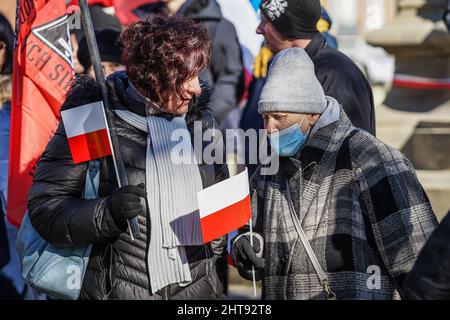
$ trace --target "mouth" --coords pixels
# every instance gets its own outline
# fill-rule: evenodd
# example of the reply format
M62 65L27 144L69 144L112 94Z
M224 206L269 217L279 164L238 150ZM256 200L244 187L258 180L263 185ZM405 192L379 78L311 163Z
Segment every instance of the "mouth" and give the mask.
M180 104L178 108L184 108L188 106L189 106L189 104L191 100L192 99L182 99Z

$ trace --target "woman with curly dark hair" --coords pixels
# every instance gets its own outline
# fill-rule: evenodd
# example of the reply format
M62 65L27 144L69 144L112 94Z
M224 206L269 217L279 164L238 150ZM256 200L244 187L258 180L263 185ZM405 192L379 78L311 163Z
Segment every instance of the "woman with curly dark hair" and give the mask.
M122 34L124 71L112 74L107 80L111 110L107 109L113 119L110 128L116 132L128 178L129 185L118 189L111 157L100 160L100 176L99 199L81 200L88 163L73 164L64 128L60 126L39 162L29 197L28 208L31 222L42 237L51 243L67 246L94 244L81 290L80 299L223 299L226 279L226 237L203 245L198 218L196 192L229 177L226 164L199 164L194 161L174 161L171 150L182 143L183 150L193 150L194 123L204 131L215 126L215 121L205 106L208 102L207 91L202 88L198 78L199 72L208 65L211 51L206 30L191 20L174 16L166 17L156 16L148 20L131 24ZM101 100L98 86L90 77L82 77L73 84L62 110ZM138 216L140 233L133 242L127 232L127 220ZM184 131L190 139L174 140L171 134Z

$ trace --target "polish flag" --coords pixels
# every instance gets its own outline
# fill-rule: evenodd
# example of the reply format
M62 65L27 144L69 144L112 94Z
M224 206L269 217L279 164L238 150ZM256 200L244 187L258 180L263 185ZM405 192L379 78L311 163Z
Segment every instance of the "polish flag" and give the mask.
M248 173L247 168L245 171L233 177L198 192L198 200L201 225L203 236L203 242L206 243L223 236L247 224L251 218L251 212Z
M111 143L103 102L100 101L78 107L62 111L61 114L65 129L73 160L75 164L92 160L112 155Z

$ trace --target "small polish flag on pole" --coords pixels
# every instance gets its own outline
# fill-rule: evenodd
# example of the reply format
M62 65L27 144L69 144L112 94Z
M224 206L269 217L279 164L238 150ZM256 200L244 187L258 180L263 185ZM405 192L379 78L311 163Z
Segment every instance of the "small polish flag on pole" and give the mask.
M78 107L62 111L61 114L67 137L73 160L75 164L92 160L112 155L112 150L111 143L103 102L100 101Z
M233 177L198 192L198 202L204 243L208 243L212 240L219 238L247 224L251 218L250 196L249 189L248 174L247 170Z
M251 217L251 210L249 186L248 172L247 168L243 172L233 177L200 191L197 193L201 225L203 236L203 242L206 243L223 236L249 223L251 236L250 241L253 247L253 229ZM252 265L253 285L254 296L256 297L256 283L254 267Z

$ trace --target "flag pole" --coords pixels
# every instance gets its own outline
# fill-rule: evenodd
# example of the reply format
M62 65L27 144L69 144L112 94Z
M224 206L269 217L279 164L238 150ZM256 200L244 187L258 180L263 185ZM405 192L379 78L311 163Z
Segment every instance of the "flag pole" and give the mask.
M253 292L255 297L257 296L256 287L256 282L255 269L253 264L252 266L252 276L253 288ZM252 220L251 218L249 222L250 232L250 243L253 249L253 225Z
M128 185L128 181L122 157L119 146L115 129L110 126L112 122L112 118L109 111L111 110L109 105L108 92L106 82L101 64L100 56L93 25L87 2L87 0L79 0L82 23L84 28L84 32L87 42L91 60L97 82L100 87L104 104L105 112L109 130L111 142L112 156L116 175L119 188L123 186ZM128 221L129 232L132 239L139 234L139 226L137 218L136 216Z

